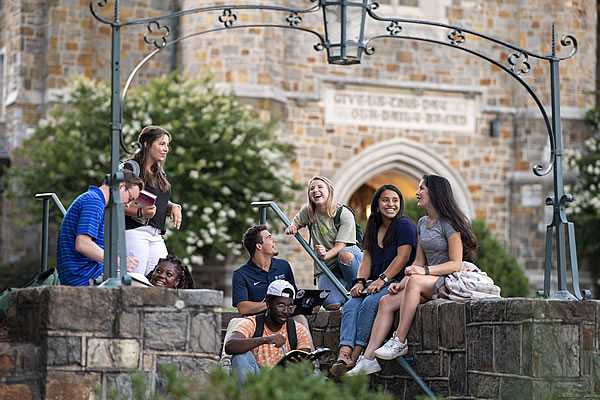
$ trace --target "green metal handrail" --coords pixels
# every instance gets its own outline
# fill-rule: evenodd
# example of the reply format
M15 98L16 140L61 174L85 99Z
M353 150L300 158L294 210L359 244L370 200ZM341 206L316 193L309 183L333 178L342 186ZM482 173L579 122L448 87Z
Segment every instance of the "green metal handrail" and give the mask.
M346 300L351 299L346 288L339 281L331 271L318 257L314 251L298 231L294 236L306 251L313 259L318 269L322 272L331 280L338 291L344 296ZM256 202L252 202L251 205L259 208L259 218L260 224L266 224L266 214L267 208L271 208L275 213L284 223L287 227L291 225L290 221L287 217L273 201L260 201Z
M63 217L65 216L66 210L58 197L55 193L39 193L35 195L35 199L44 201L43 202L42 236L41 264L41 272L47 271L48 255L48 237L49 215L49 203L52 199L61 212Z

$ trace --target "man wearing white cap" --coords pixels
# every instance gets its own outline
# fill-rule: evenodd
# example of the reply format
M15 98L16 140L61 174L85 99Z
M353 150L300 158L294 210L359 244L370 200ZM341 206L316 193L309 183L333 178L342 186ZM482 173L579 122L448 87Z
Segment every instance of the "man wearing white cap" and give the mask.
M299 323L291 319L295 306L293 302L295 294L293 286L285 280L275 280L268 287L265 300L266 306L266 313L261 315L248 317L238 324L225 346L225 352L233 355L232 362L232 370L237 371L239 383L243 383L248 372L259 374L261 365L271 367L277 364L286 354L295 349L303 350L309 352L311 347L311 340L309 331Z

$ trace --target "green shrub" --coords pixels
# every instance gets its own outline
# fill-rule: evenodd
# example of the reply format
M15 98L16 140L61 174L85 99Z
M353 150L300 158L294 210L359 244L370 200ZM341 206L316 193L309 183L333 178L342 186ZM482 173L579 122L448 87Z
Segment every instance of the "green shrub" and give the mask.
M528 280L521 266L517 263L515 258L507 253L500 243L492 234L483 220L476 219L472 221L473 229L479 243L476 264L490 276L493 278L495 283L502 288L501 295L504 297L520 297L527 296L529 292ZM411 218L416 222L420 218L425 215L424 209L417 207L417 200L408 200L405 206L405 215Z
M341 385L327 379L321 374L316 375L312 374L312 367L307 361L296 365L292 364L285 368L261 368L261 375L249 375L246 383L241 388L233 377L220 367L215 367L210 373L206 382L197 390L192 389L198 386L189 378L177 373L177 367L173 365L165 365L160 369L166 380L166 393L159 395L146 393L146 387L142 372L135 372L132 376L132 387L133 397L137 400L187 399L208 400L308 400L322 399L335 400L391 400L390 396L384 393L368 391L368 376L344 377ZM122 400L122 397L114 387L107 396L112 400ZM98 397L101 391L99 386L94 389Z

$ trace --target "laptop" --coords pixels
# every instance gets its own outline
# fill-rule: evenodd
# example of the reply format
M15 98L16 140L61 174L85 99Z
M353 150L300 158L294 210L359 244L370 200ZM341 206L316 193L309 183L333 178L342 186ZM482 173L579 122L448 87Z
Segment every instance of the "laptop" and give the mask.
M299 289L296 294L294 301L296 307L295 311L293 315L303 314L306 315L312 315L314 310L318 311L330 293L330 290L306 289Z

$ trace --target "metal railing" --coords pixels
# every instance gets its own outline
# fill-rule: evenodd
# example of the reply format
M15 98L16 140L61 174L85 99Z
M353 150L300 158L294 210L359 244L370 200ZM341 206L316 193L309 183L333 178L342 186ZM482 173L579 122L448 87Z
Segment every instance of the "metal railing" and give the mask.
M63 217L65 216L66 210L58 197L55 193L40 193L35 195L35 200L42 200L43 204L42 234L41 264L41 272L47 271L48 255L48 237L49 215L49 206L50 200L53 200L61 212Z
M327 267L323 263L298 231L294 236L306 251L313 259L320 270L325 273L344 297L348 300L351 298L345 288ZM428 396L432 399L436 399L435 395L410 365L409 361L415 361L415 355L408 357L399 356L395 359L424 392ZM291 225L290 221L287 217L273 201L261 201L257 202L252 202L251 205L259 208L259 224L266 224L266 216L267 208L271 208L275 213L284 223L287 227Z
M296 239L315 262L317 268L329 278L339 292L344 296L346 300L351 299L346 288L339 281L331 271L316 254L299 232L294 235ZM267 208L271 208L275 213L284 223L287 228L291 223L287 217L273 201L260 201L256 202L252 202L251 205L259 208L259 220L260 224L266 224L266 216Z

